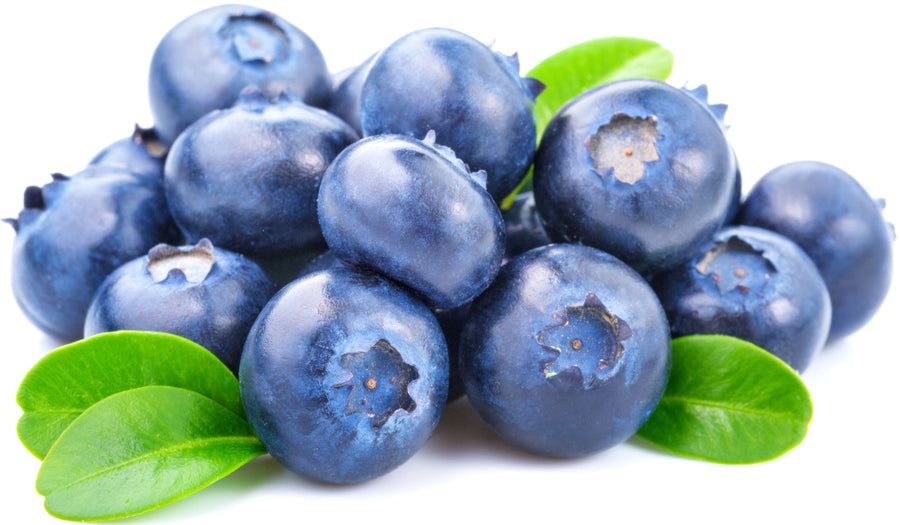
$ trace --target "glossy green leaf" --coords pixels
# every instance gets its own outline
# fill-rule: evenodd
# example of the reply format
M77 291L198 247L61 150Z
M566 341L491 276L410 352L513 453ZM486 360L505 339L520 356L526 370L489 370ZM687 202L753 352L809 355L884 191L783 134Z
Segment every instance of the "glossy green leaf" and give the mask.
M664 81L671 73L673 65L673 55L659 44L649 40L626 37L610 37L587 41L567 48L545 59L523 76L538 79L547 86L538 97L533 108L538 140L554 114L568 101L591 88L613 81L631 78L650 78ZM522 182L502 203L502 209L509 209L516 194L532 188L532 171L530 170Z
M809 392L796 372L773 355L752 344L732 337L713 335L696 335L673 340L673 359L671 375L665 392L656 410L638 433L640 437L674 453L721 463L753 463L775 458L799 444L805 436L812 416L813 408Z
M119 392L150 385L168 385L192 390L211 398L244 418L238 381L225 365L206 349L184 338L169 334L149 332L123 331L100 334L59 348L46 355L28 372L19 387L16 398L24 413L19 421L17 429L20 439L27 449L42 459L59 435L83 412L98 401Z
M45 497L45 506L50 515L69 520L99 520L130 516L165 505L197 491L225 476L252 459L266 452L246 420L214 401L193 391L167 386L149 386L115 394L91 406L64 431L48 453L38 474L36 490Z

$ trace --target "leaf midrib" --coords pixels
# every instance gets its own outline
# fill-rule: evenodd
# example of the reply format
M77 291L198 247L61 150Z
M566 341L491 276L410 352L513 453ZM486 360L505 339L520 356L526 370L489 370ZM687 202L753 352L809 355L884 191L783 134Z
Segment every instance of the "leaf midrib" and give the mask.
M806 420L790 413L782 412L770 412L762 410L726 404L723 402L718 402L706 400L683 396L673 396L665 395L660 399L660 404L668 404L679 403L685 405L696 405L749 414L763 416L768 416L777 419L794 421L802 423Z
M109 467L73 481L56 489L49 491L45 496L66 490L72 487L103 475L109 472L135 464L148 459L168 453L195 448L202 445L209 445L218 443L241 442L245 442L248 444L261 444L258 439L252 436L223 436L214 438L191 440L181 444L160 449L155 451Z

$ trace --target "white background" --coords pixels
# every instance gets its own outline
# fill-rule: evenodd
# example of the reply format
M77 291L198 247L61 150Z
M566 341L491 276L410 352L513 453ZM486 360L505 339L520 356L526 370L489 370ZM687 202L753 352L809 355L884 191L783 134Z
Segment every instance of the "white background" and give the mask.
M896 431L900 354L897 333L900 292L896 283L881 311L865 329L823 350L803 376L816 406L806 441L778 460L750 466L724 466L672 456L636 439L582 460L547 460L514 450L490 434L465 400L450 405L432 440L411 461L384 477L357 487L315 485L287 472L268 456L254 461L226 479L182 501L132 520L138 523L364 522L370 524L406 522L567 521L644 523L663 519L699 523L786 522L797 519L810 522L896 523L900 465ZM897 190L900 115L896 77L898 44L889 2L828 2L552 1L536 4L489 2L301 2L259 2L307 32L320 45L333 72L354 65L409 31L440 25L462 30L506 53L518 52L525 72L552 52L587 39L618 35L642 37L658 41L675 53L674 85L708 83L711 102L731 105L725 120L748 186L763 174L781 163L805 159L828 161L855 175L873 196L888 198L887 218L900 223L900 194ZM129 134L134 123L152 125L146 95L148 61L157 42L173 24L211 3L184 0L176 2L15 2L5 7L0 43L2 118L0 216L14 217L20 208L23 188L48 182L52 172L75 173L103 146ZM14 401L17 384L34 362L58 344L32 327L17 310L9 288L9 249L14 231L0 227L0 316L4 341L0 388L0 449L3 455L3 512L14 523L52 522L33 487L39 464L18 442L14 427L21 412Z

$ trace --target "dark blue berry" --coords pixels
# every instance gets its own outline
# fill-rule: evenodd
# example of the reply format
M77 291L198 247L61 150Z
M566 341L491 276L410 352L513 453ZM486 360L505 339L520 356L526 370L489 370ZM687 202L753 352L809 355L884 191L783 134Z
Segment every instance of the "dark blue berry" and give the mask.
M256 321L246 343L240 369L241 392L248 418L268 451L290 470L316 481L341 484L362 482L389 472L407 460L426 442L439 420L447 394L448 368L446 348L438 323L428 309L404 289L376 274L345 267L313 273L288 285L274 296Z
M84 329L85 337L99 333L120 330L141 330L171 333L187 338L208 349L236 374L247 334L260 311L275 292L275 286L257 265L240 255L214 247L208 240L203 239L194 246L175 247L165 244L155 246L147 255L124 264L107 277L100 286L88 310Z

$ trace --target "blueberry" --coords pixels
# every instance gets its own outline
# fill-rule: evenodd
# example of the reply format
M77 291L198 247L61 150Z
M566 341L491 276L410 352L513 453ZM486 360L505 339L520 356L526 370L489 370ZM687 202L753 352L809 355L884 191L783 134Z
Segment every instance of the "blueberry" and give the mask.
M557 457L577 457L605 449L630 437L647 420L661 398L667 382L671 359L669 329L663 310L650 287L637 273L609 254L584 246L557 244L533 249L505 264L495 282L473 302L460 342L460 367L466 393L481 418L502 438L513 444L539 454Z
M363 136L361 120L361 92L367 75L378 54L374 54L358 66L347 71L340 79L335 78L335 87L328 110L341 118L351 126L359 135Z
M488 191L498 202L511 192L526 174L534 154L536 134L531 105L543 86L539 82L520 78L518 58L500 55L481 43L461 33L447 29L434 28L416 31L401 38L382 51L371 66L361 90L361 122L364 135L392 133L422 137L430 130L435 130L441 143L449 147L474 170L486 170Z
M237 375L241 354L248 332L260 311L275 292L274 285L257 265L240 255L214 247L208 240L203 239L194 246L175 247L165 244L156 245L147 255L123 264L104 280L95 294L87 313L84 329L85 338L99 333L121 330L142 330L172 333L189 339L208 349Z
M327 169L320 187L318 202L319 221L329 248L346 261L372 268L420 293L430 307L453 308L469 301L486 288L497 273L503 257L504 237L501 213L483 186L483 173L470 174L446 147L435 146L433 132L423 141L400 135L384 135L365 138L344 150Z
M504 222L506 238L506 245L505 258L510 259L531 249L552 243L543 227L535 202L533 192L517 193L510 207L502 212Z
M620 258L646 277L675 266L695 253L725 221L729 206L734 200L736 181L735 156L725 137L721 122L708 106L686 92L654 80L625 80L604 85L584 93L566 104L549 123L535 157L534 176L535 200L548 235L556 242L572 242L596 247Z
M154 129L150 128L142 128L136 125L131 136L114 142L102 150L90 161L89 165L98 165L118 167L133 173L146 175L152 178L163 179L163 168L168 147L160 141Z
M400 287L379 275L347 267L312 273L279 291L260 314L248 337L240 367L241 393L249 420L269 452L290 470L313 480L339 484L357 483L385 474L404 462L427 441L438 421L447 395L448 368L446 347L437 321L425 306Z
M858 330L873 316L885 298L891 283L893 263L892 246L894 235L891 226L884 220L880 207L854 178L839 168L822 162L802 161L780 166L762 177L748 194L737 218L738 223L760 227L780 233L797 243L810 257L823 277L831 299L832 315L829 340L834 340Z
M320 251L325 245L318 224L316 205L319 183L328 165L341 150L358 139L354 131L337 117L323 110L308 106L288 91L271 103L253 86L243 91L235 107L212 112L190 126L173 144L165 166L165 184L166 194L174 219L189 240L193 243L206 236L217 246L253 257L273 258Z
M831 305L825 284L809 257L792 241L774 232L747 226L737 226L722 229L691 259L677 268L658 277L653 284L669 319L673 337L696 334L718 334L734 336L756 344L778 357L799 372L804 371L817 351L826 343L831 319Z
M174 243L181 238L167 209L161 181L107 166L91 166L71 178L56 174L52 182L42 187L32 186L27 188L24 195L24 208L15 219L6 219L17 231L12 250L12 290L18 304L28 319L46 333L64 340L73 340L82 337L86 313L92 297L103 279L120 265L147 252L151 247L161 242Z
M265 95L272 99L287 88L298 94L306 103L323 108L328 104L331 91L331 78L320 50L305 33L271 12L244 5L224 5L203 10L183 20L169 31L159 43L152 57L149 78L149 98L157 132L164 143L171 144L187 126L210 111L231 106L243 88L250 85L259 85Z

